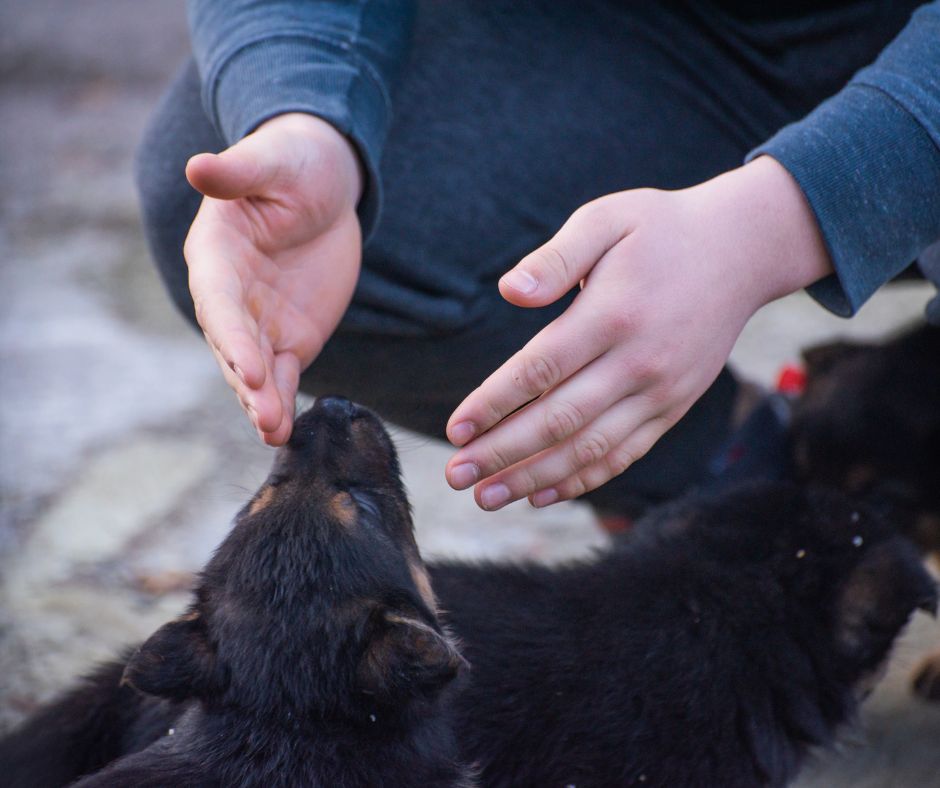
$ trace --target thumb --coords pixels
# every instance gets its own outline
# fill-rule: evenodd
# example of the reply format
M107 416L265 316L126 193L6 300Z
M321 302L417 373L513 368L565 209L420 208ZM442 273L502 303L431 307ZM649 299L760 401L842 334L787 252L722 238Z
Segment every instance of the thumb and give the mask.
M234 199L242 197L261 195L265 189L276 178L278 168L271 162L258 155L257 147L250 144L246 138L219 154L203 153L195 155L186 164L186 178L196 190L209 197L221 199Z
M518 306L539 307L554 302L574 287L587 275L602 256L625 236L629 230L615 225L609 208L601 202L595 202L578 209L551 240L525 257L499 280L499 290L504 299Z

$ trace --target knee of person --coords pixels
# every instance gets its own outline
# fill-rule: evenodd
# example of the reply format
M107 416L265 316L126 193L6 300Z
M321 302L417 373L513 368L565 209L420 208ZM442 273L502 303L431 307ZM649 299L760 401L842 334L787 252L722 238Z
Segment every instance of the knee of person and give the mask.
M167 292L177 309L194 327L198 327L188 284L188 272L183 253L183 246L192 216L173 199L172 193L155 188L155 181L147 177L147 164L136 169L140 207L144 233L151 256Z
M188 274L183 252L183 245L190 225L198 208L200 197L186 181L183 168L167 154L166 141L160 138L160 132L152 124L146 131L137 149L134 164L134 175L144 233L151 255L172 302L180 312L192 325L197 327L194 310L188 286Z
M188 229L199 203L199 195L187 182L185 176L185 157L181 157L172 147L168 138L173 130L169 128L163 128L156 116L146 129L136 150L134 161L134 179L139 198L143 222L148 230L154 228L164 231L182 223Z
M133 164L133 176L139 198L144 220L154 213L159 213L161 202L161 193L165 191L167 180L164 166L161 161L159 147L152 144L154 133L151 124L145 131L136 149Z
M180 70L152 115L137 149L134 162L134 172L144 232L151 254L172 301L183 315L195 326L195 315L188 287L188 273L183 254L184 241L201 202L201 195L189 185L185 177L185 164L193 154L208 150L221 150L223 144L202 109L198 74L194 63L190 59Z

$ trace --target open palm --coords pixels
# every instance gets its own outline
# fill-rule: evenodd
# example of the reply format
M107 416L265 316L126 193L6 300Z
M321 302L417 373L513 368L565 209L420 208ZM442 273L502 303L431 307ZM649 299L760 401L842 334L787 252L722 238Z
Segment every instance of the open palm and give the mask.
M201 154L191 159L186 169L189 182L205 196L183 248L189 269L189 284L199 322L226 378L264 441L272 445L282 445L290 435L299 375L316 357L336 327L349 304L360 268L361 232L355 208L362 187L358 164L350 144L327 123L309 115L289 114L272 119L220 155Z

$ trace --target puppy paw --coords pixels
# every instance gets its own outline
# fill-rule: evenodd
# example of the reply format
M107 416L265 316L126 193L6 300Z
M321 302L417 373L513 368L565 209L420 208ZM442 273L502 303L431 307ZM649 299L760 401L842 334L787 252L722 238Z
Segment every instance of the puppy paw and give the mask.
M934 702L940 702L940 651L936 651L927 657L914 672L912 682L912 689L915 694L926 700Z

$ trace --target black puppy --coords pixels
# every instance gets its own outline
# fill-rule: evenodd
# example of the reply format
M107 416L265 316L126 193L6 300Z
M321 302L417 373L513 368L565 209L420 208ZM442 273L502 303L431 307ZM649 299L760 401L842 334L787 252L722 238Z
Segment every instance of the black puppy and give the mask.
M33 788L63 784L118 760L78 784L82 786L468 786L470 771L460 764L442 693L464 664L436 617L426 575L413 538L410 513L400 481L396 455L381 423L371 414L341 399L322 399L298 421L288 446L280 451L271 477L238 516L234 528L205 568L188 613L161 628L132 655L125 666L109 665L0 745L0 784Z
M131 661L125 675L134 686L165 698L189 697L179 720L164 718L175 731L82 784L123 785L170 783L387 785L458 784L468 776L454 762L475 763L485 786L730 786L781 785L791 778L806 747L830 741L915 607L935 605L935 590L912 547L878 519L853 508L842 497L780 484L749 488L712 500L692 499L653 514L618 550L571 568L442 565L431 570L444 618L458 633L474 668L447 694L440 691L461 664L433 614L434 599L418 558L393 453L371 417L351 405L341 419L316 416L324 409L339 414L340 404L322 403L298 421L291 447L207 570L193 611L197 617L170 625L170 641L158 632ZM92 708L115 709L118 688L98 683ZM50 759L66 748L52 734L40 746ZM446 711L450 707L460 755L454 753ZM297 578L309 577L316 590L306 591ZM180 714L164 705L148 714ZM142 729L149 721L137 713L130 715Z
M825 482L880 509L924 550L940 557L940 327L920 325L881 345L837 342L808 349L804 354L807 370L807 387L795 406L791 435L794 464L799 479ZM927 659L915 673L914 688L923 697L940 702L940 650Z
M858 700L874 679L895 638L916 607L935 608L936 592L913 547L880 520L853 507L842 496L783 484L763 484L709 500L693 499L653 512L618 550L591 563L554 570L541 567L432 567L432 579L447 620L463 641L463 652L473 667L468 684L454 699L464 756L478 763L486 786L781 786L791 780L807 747L831 743L836 727L852 717Z

